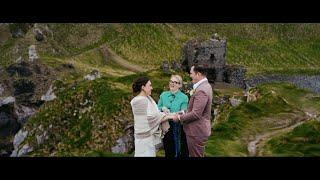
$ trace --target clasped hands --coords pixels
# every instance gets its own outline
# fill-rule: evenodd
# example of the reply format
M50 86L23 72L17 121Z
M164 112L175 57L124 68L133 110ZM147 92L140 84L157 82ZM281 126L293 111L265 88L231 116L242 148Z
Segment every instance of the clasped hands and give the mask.
M171 119L175 122L181 121L180 120L180 115L183 113L179 112L175 113L170 113L169 108L168 110L165 106L164 108L163 106L162 111L167 115L165 116L163 121L165 121Z

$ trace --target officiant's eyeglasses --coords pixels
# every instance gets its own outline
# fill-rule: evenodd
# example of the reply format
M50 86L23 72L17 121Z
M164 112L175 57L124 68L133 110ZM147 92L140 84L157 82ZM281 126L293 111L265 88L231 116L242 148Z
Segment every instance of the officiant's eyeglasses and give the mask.
M176 84L180 84L180 82L170 80L169 83Z

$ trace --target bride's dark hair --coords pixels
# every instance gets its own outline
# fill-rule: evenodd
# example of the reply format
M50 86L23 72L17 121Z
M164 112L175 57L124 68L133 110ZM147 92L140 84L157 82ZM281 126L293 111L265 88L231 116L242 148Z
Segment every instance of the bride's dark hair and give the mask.
M145 86L150 79L148 77L144 76L138 78L133 82L132 87L133 93L137 93L141 91L142 86Z

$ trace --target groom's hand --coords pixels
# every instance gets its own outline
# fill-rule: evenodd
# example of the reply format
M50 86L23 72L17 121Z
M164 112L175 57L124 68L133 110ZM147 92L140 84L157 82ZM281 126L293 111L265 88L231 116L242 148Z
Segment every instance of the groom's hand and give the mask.
M180 119L178 114L174 115L172 120L175 122L178 122L179 120Z

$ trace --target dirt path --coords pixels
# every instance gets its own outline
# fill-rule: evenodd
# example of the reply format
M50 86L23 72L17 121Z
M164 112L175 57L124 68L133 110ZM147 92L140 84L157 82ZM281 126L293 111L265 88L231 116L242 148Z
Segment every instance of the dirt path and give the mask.
M113 61L118 64L124 68L134 72L144 72L148 69L145 69L137 65L131 63L119 56L109 48L105 45L100 46L101 52L102 52L104 57Z
M288 132L293 130L296 127L304 123L309 120L311 119L305 115L298 123L293 124L278 130L277 130L256 136L256 138L248 143L247 149L249 153L249 156L263 156L262 151L262 147L273 137L282 133Z

